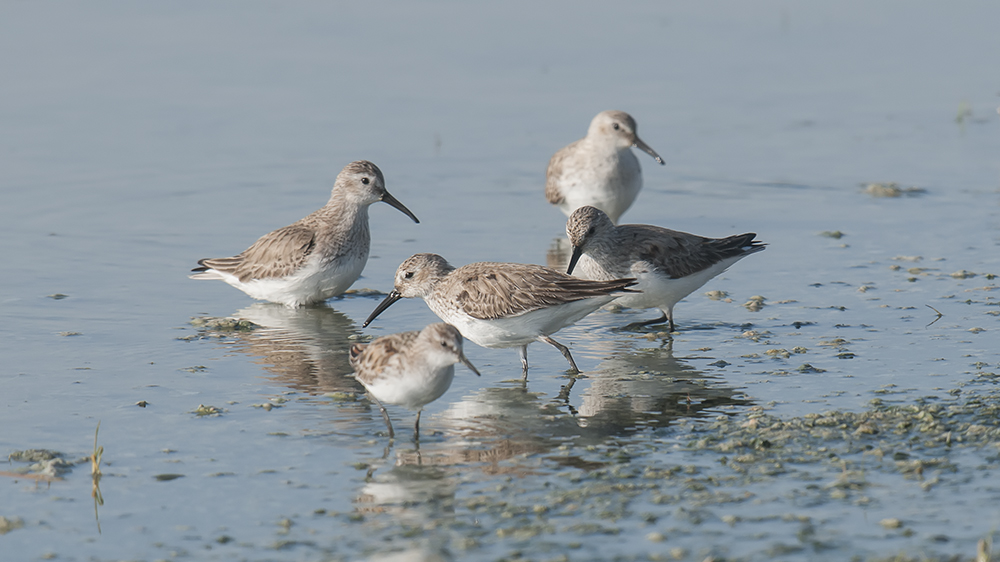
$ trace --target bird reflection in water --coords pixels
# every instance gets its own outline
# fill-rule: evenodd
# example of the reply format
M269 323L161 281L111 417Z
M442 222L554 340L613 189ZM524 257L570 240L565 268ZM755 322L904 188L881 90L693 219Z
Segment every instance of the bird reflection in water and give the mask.
M413 464L399 464L372 477L364 486L355 501L356 511L363 513L377 513L392 512L407 521L411 520L418 524L422 515L410 508L420 503L453 499L458 483L447 470L437 466L428 466Z
M271 381L294 392L314 396L340 394L346 398L337 409L338 415L328 421L339 431L367 424L373 419L380 419L378 411L366 400L355 400L354 397L364 393L364 387L352 377L353 370L349 363L349 350L351 345L359 341L361 333L355 322L343 313L324 305L299 308L295 309L272 303L255 303L234 313L233 318L250 321L260 327L252 330L224 332L232 339L230 348L254 358L254 362L262 367Z
M601 363L595 372L590 373L589 386L581 392L581 403L576 414L579 424L600 434L613 434L630 433L645 427L663 427L680 418L701 418L718 414L722 408L751 406L752 402L741 391L715 380L696 370L683 360L675 358L672 351L673 341L669 338L662 347L618 350Z
M715 416L731 408L749 407L753 403L738 390L700 372L683 359L674 357L669 340L661 347L643 347L636 341L605 342L603 363L578 381L574 408L548 394L532 392L514 381L502 386L483 388L452 402L446 410L433 416L434 427L440 432L415 446L386 449L355 498L354 509L363 514L387 516L406 526L421 528L428 519L453 513L457 490L461 484L477 478L475 474L504 475L516 478L559 470L598 470L611 464L599 455L582 455L575 453L592 444L600 446L647 430L664 427L683 419ZM407 549L384 554L386 560L449 560L448 551L430 541L407 545Z
M669 340L661 347L638 347L634 341L616 342L608 358L577 382L578 398L554 398L530 392L519 385L483 388L453 402L444 412L433 416L438 435L415 449L396 449L394 465L452 466L459 465L475 468L487 474L525 475L539 470L536 455L548 453L565 444L580 446L604 443L610 437L626 437L639 432L667 426L680 419L710 417L735 408L749 407L753 404L742 391L704 374L674 355Z
M235 349L257 358L254 362L261 365L272 375L271 380L297 391L317 395L334 392L364 392L363 387L348 374L354 372L349 363L349 349L361 333L352 319L335 309L325 306L317 306L294 309L270 303L257 303L233 313L234 317L247 320L262 327L256 330L236 333Z
M452 402L445 410L432 416L435 432L415 446L385 448L382 460L375 462L355 502L357 510L398 513L405 518L420 503L448 501L459 481L459 476L472 470L490 475L503 474L518 477L549 470L555 465L591 470L604 464L566 454L556 449L567 444L577 448L669 425L679 419L705 417L722 413L719 409L752 405L741 391L703 374L672 352L671 339L659 347L642 347L646 340L609 339L593 331L582 336L590 353L604 358L597 368L576 381L573 395L565 388L564 397L541 393L514 381L476 390L461 397L453 391L444 397ZM263 326L257 330L235 333L235 348L254 357L272 376L272 380L297 391L318 395L334 392L364 393L363 387L350 376L349 349L361 333L352 319L329 307L294 309L259 302L233 315ZM337 410L364 427L357 428L362 433L371 433L379 423L377 410L362 401L342 403Z

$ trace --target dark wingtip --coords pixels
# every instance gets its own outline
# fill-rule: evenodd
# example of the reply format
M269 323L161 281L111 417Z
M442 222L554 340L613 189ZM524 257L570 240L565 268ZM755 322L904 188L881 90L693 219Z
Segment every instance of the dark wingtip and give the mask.
M764 250L768 244L760 240L756 240L757 233L747 233L743 235L746 237L747 241L745 244L745 248L750 252L754 252Z
M626 278L618 280L621 282L625 282L622 286L620 290L623 292L636 293L641 293L641 290L634 290L628 288L638 284L638 281L634 278Z
M204 263L211 258L204 258L199 260L198 261L199 267L193 268L190 272L203 272L207 271L211 268Z

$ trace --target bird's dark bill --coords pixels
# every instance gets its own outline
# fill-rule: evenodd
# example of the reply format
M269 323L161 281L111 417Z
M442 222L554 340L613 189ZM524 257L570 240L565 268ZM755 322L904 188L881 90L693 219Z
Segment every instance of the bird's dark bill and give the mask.
M478 376L481 376L480 372L476 369L472 363L462 354L459 357L461 363L469 369Z
M399 210L411 218L414 222L419 224L420 221L417 218L412 212L393 196L387 192L385 192L381 200Z
M377 317L384 311L397 301L401 299L402 297L398 291L392 290L387 296L376 308L369 316L363 324L362 328L366 327Z
M583 253L582 248L578 246L574 246L570 260L567 269L567 274L572 274L573 271L579 259Z
M635 138L634 146L645 152L654 158L659 164L664 165L665 163L661 157L648 145L637 136Z

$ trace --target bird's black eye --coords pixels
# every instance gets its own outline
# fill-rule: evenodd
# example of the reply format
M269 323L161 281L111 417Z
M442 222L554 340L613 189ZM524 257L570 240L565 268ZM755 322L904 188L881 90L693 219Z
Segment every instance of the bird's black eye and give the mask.
M447 348L447 342L441 342L441 346Z
M404 274L404 278L406 279L410 279L413 277L414 273L415 272L409 271Z
M595 228L594 227L590 227L588 230L586 235L589 236L593 235L595 230Z
M368 185L370 182L369 178L365 177L364 176L361 180L362 183L366 185ZM616 127L617 129L617 126Z
M620 129L620 125L617 123L615 123L614 122L613 127L615 130L619 130Z

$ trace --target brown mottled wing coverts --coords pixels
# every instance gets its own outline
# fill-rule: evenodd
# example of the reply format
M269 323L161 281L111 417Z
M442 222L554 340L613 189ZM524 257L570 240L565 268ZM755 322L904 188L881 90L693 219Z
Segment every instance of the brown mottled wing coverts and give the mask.
M681 278L703 270L724 259L758 251L765 246L754 244L755 233L740 234L720 239L708 238L647 225L626 225L619 228L621 247L633 247L633 258L649 262L660 268L672 278Z
M559 190L558 184L563 174L565 162L572 149L579 141L575 141L554 154L548 165L546 177L546 189L545 193L547 200L550 204L557 205L562 203L565 198Z
M448 286L447 299L457 304L462 311L476 319L487 320L516 316L536 310L588 298L608 295L635 284L634 280L594 281L575 278L541 266L525 264L505 264L482 262L462 267L450 274L460 281Z
M411 346L419 335L420 331L410 331L383 336L367 344L355 344L350 351L350 364L355 370L355 378L365 382L374 381L392 360L398 361L402 356L399 352Z
M280 278L293 273L304 264L315 246L315 230L296 223L274 231L260 238L248 249L234 257L202 259L198 263L207 269L213 269L237 276L242 283L255 279Z

